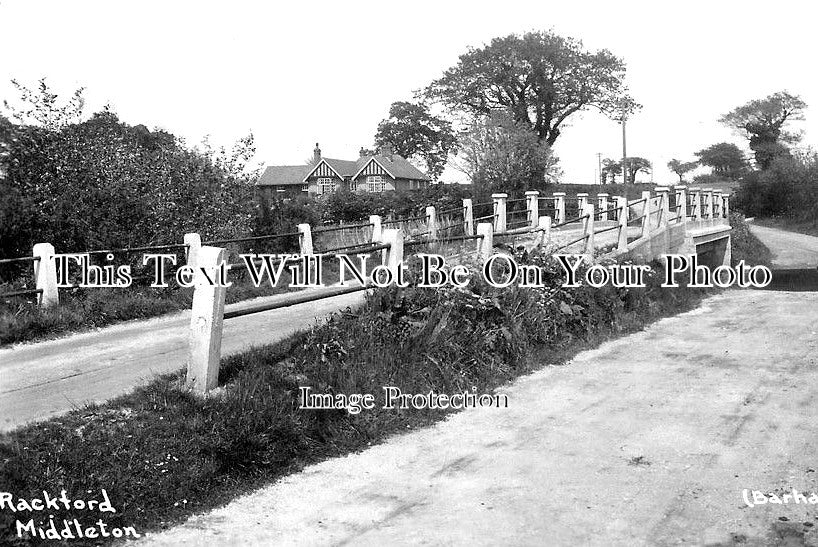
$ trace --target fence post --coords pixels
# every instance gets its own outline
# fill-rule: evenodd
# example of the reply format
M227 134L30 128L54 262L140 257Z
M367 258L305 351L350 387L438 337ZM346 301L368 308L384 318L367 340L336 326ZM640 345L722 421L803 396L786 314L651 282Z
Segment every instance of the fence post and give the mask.
M705 219L713 219L712 200L712 189L708 188L702 189L702 209L703 215Z
M305 223L306 224L298 224L297 228L300 233L299 240L299 246L301 255L309 255L313 254L313 244L310 225Z
M203 395L218 385L218 380L226 287L211 285L202 270L206 270L212 280L217 278L216 271L224 261L226 252L224 248L205 246L200 249L198 268L195 279L195 286L192 304L192 311L189 335L189 350L187 368L187 382L194 392Z
M642 191L642 198L644 201L642 215L643 213L642 224L642 230L641 237L648 237L650 232L651 227L650 218L650 207L651 195L650 191Z
M584 235L588 237L585 238L585 253L591 262L593 260L595 245L595 205L586 202L582 210L582 214L585 216L583 224Z
M473 204L472 199L468 198L463 198L464 218L464 235L469 236L473 236L475 232L474 231L474 227Z
M723 202L723 212L724 218L730 219L729 218L729 195L724 195L722 196Z
M544 216L538 218L538 227L541 231L541 235L537 247L543 247L550 239L550 235L552 220L550 216Z
M55 250L52 244L48 243L39 243L34 245L32 255L39 258L34 264L34 268L35 288L44 291L38 295L38 305L42 307L51 307L59 304L59 298L56 269Z
M687 197L686 186L682 185L676 187L677 221L683 223L687 222Z
M509 194L503 193L491 194L494 206L494 231L498 233L504 233L506 230L506 201Z
M713 209L715 218L722 218L723 214L722 213L722 191L719 189L714 189L713 194Z
M691 205L694 211L694 215L695 220L699 221L703 219L702 211L702 207L701 188L690 188L691 200Z
M608 209L609 203L608 199L609 195L608 193L600 193L597 195L598 199L598 204L600 211L600 221L609 221Z
M628 216L629 210L627 197L615 197L618 209L618 223L619 225L617 250L620 252L626 252L628 243Z
M201 247L201 238L199 233L186 233L183 240L185 245L188 245L185 249L186 255L186 265L194 269L198 264L198 258Z
M537 228L539 220L539 191L533 190L535 191L526 191L525 194L527 202L527 207L529 218L529 225L533 228Z
M386 264L388 268L392 273L393 279L397 280L400 266L404 259L404 237L403 230L398 228L391 229L382 229L382 243L390 246L387 252Z
M558 224L565 222L566 218L565 213L565 192L554 192L553 195L555 202L555 223Z
M425 211L427 218L427 224L428 238L432 240L438 240L438 224L436 215L436 211L434 206L427 206Z
M491 256L493 251L493 227L491 223L478 223L476 229L476 236L483 236L478 240L477 251L479 261L483 263L487 261Z
M668 225L669 209L669 187L656 187L655 190L657 193L660 201L659 208L659 218L657 223L657 227L663 227Z
M382 226L382 221L380 215L369 215L369 222L372 226L373 230L371 240L373 242L381 242Z
M582 215L586 205L588 204L588 193L578 193L576 194L579 215Z

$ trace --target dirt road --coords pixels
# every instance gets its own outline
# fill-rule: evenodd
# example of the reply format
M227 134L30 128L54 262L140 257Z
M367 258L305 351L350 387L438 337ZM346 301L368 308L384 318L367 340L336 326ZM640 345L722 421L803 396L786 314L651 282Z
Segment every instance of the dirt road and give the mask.
M580 354L566 366L549 366L500 390L510 396L509 408L465 410L437 426L397 437L361 453L324 462L166 532L145 537L144 545L637 545L818 545L818 292L730 291L711 298L695 311L661 321L643 331ZM818 240L766 232L778 257L777 266L808 265ZM747 504L744 497L791 494L794 488L817 503ZM795 244L804 251L788 254Z
M782 268L816 268L818 264L818 238L813 236L805 235L757 225L750 224L751 232L759 238L774 254L774 266Z
M77 334L61 339L0 349L0 431L6 431L30 421L42 419L65 412L88 401L101 401L126 392L141 384L149 382L155 374L167 373L185 367L190 312L182 312L146 321L130 322L87 333ZM225 322L222 355L237 353L251 346L273 342L304 328L329 313L361 301L361 292L277 310L239 317ZM269 302L286 298L286 294L229 305L226 309L237 309L260 301Z

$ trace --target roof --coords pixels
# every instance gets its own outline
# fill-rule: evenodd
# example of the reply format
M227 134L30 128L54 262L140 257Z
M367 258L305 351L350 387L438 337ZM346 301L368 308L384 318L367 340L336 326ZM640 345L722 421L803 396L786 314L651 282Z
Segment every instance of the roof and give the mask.
M284 185L302 185L304 177L312 170L312 166L304 164L303 165L285 166L268 166L263 173L255 185L261 186Z
M396 154L390 156L378 155L361 157L357 162L358 168L353 175L357 175L359 171L363 169L369 161L373 159L394 178L398 178L416 180L423 180L428 181L432 179L414 166L404 158Z
M354 161L330 158L321 158L328 166L344 179L356 177L371 160L375 161L394 178L429 181L431 179L401 156L394 154L387 156L378 154L363 156ZM268 166L263 173L256 184L260 186L287 185L301 185L320 163L318 164L306 164L290 166Z

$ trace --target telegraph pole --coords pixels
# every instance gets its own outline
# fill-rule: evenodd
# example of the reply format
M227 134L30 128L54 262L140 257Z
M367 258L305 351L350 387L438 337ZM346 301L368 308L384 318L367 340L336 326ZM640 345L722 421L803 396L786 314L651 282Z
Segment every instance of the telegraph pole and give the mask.
M623 181L623 185L627 185L627 179L628 169L627 165L626 136L626 115L624 110L623 110L621 122L622 124L622 157L623 155L622 163Z
M601 159L602 153L596 153L598 160L598 177L597 182L600 184L604 184L603 180L602 179L602 174Z

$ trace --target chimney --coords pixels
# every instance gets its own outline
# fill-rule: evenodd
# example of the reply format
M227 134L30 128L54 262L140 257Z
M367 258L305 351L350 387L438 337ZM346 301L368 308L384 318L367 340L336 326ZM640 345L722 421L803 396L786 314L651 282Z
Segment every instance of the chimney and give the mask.
M316 143L315 145L313 158L315 163L317 164L321 159L321 150L319 147L319 143Z
M379 151L379 155L386 157L389 161L392 161L393 149L391 145L389 144L385 144L380 147Z

